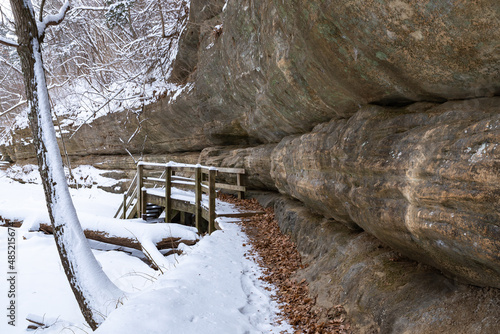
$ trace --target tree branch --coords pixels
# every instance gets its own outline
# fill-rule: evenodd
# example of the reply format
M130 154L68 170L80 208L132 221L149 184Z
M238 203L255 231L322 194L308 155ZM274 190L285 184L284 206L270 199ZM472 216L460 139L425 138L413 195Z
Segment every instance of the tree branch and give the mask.
M2 57L0 57L0 62L5 64L7 66L21 75L22 75L22 71L18 68L17 68L12 64L6 60ZM0 38L1 40L1 36Z
M20 102L13 106L7 110L1 113L0 112L0 117L1 117L9 113L14 110L18 107L28 102L26 101L20 101Z
M42 0L40 7L39 17L39 21L42 22L43 20L43 11L46 0Z
M74 12L75 11L79 10L84 11L107 11L107 8L105 7L96 7L84 6L80 6L78 7L73 7Z
M67 0L60 9L58 13L54 15L49 15L44 18L38 23L38 32L39 36L44 36L45 31L46 27L60 24L64 19L66 15L66 14L70 9L70 2L71 1ZM40 15L41 17L43 8L41 8ZM42 4L45 2L43 0Z
M0 37L0 44L5 45L11 47L19 47L19 44L16 42L12 40L5 38L1 36Z
M107 101L82 123L74 132L70 137L69 139L73 139L72 138L83 125L85 124L93 117L102 109L117 97L125 88L123 88L111 98Z

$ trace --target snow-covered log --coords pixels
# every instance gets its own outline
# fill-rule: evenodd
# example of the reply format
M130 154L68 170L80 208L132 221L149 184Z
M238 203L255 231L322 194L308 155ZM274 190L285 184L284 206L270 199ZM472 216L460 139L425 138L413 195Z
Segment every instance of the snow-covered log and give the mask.
M194 227L189 227L177 224L169 224L161 223L153 224L145 223L141 220L131 221L100 217L91 215L81 215L81 223L85 237L88 239L128 248L136 249L142 251L151 264L154 269L162 271L162 273L171 266L165 259L165 255L174 254L179 254L183 251L181 244L188 246L194 245L200 239ZM53 226L47 222L41 222L31 227L31 230L38 230L48 233L53 233ZM166 254L159 250L169 250Z
M120 235L112 234L105 230L100 230L84 229L84 233L87 239L98 241L124 247L136 249L142 251L143 247L140 241L128 230L125 227ZM199 239L194 235L188 238L171 235L170 231L163 230L163 235L160 234L155 237L155 241L151 241L158 250L171 249L176 249L180 244L184 244L190 246L194 245ZM53 229L51 224L39 224L39 230L46 233L53 234ZM156 224L141 224L145 230L152 227L157 227Z

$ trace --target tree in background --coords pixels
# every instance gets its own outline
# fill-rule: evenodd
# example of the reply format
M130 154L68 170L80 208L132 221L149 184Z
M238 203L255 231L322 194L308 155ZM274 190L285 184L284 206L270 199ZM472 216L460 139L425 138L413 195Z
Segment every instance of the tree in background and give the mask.
M51 111L43 64L41 45L46 34L46 27L60 24L69 9L69 1L65 2L57 14L42 17L43 9L43 2L40 11L40 17L38 21L30 0L10 0L12 12L14 17L17 42L1 36L0 43L17 49L24 80L26 97L29 108L29 117L50 219L63 268L85 319L93 330L105 319L106 315L120 303L124 293L112 283L102 270L99 264L92 253L79 222L68 188L53 124Z
M141 113L145 104L153 102L166 91L178 89L176 85L169 82L171 64L176 55L178 38L187 21L190 1L183 0L72 0L72 7L61 24L54 26L45 32L45 44L43 48L44 62L48 87L51 94L52 109L54 113L61 117L62 123L70 133L76 130L83 121L88 121L110 112L127 111L137 115ZM14 116L23 110L25 98L11 83L20 82L21 74L10 68L11 73L16 74L3 83L0 75L0 143L2 138L1 125L2 121L7 122L6 130L14 126ZM43 2L43 13L57 12L61 5L60 0L33 0L34 9L38 12ZM19 70L17 55L12 59L0 53L0 74L8 72L10 64ZM13 30L13 25L8 22L8 16L0 14L7 29ZM8 110L10 112L1 118L2 113ZM10 120L5 119L10 114Z
M4 127L13 124L15 113L12 111L17 111L18 107L25 105L24 89L22 75L19 65L19 61L15 48L0 48L0 117L0 130ZM5 13L6 9L0 1L0 38L8 39L12 33L14 25L9 16ZM4 131L0 131L0 141L6 135Z

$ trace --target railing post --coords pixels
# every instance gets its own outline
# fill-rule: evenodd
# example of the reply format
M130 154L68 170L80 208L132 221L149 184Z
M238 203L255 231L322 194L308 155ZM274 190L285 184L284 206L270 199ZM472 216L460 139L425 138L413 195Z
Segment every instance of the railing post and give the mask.
M238 173L237 174L237 186L242 186L242 174ZM238 191L238 199L243 199L244 197L244 193L242 191Z
M209 177L208 181L209 185L209 214L208 229L208 233L210 234L215 231L215 222L216 214L215 210L216 204L216 197L215 184L216 174L217 170L214 168L210 168L209 173Z
M143 166L141 162L139 162L137 166L137 204L136 202L137 208L138 218L142 218L142 197L143 177Z
M126 219L127 207L127 192L124 193L123 204L123 214L122 219Z
M197 165L195 169L195 225L199 233L201 233L202 209L201 205L202 197L202 181L201 166Z
M141 214L139 218L144 219L142 220L147 220L147 193L146 188L143 188L141 192L142 192L141 197Z
M165 220L166 224L171 222L172 214L172 202L171 198L172 186L172 167L168 164L165 171Z

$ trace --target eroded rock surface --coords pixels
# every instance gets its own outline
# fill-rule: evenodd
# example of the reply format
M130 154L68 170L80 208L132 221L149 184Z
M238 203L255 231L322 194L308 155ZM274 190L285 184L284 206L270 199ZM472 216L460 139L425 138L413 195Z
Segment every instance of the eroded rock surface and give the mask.
M285 136L308 132L317 124L334 119L346 119L354 115L360 107L367 104L397 105L420 101L441 102L448 100L487 97L500 94L500 17L497 0L458 1L432 0L383 0L375 1L307 0L239 0L226 2L222 0L192 0L189 21L181 39L172 79L185 85L181 93L175 92L144 108L140 115L127 112L98 119L68 141L68 150L74 154L125 154L125 148L132 152L152 153L198 151L206 147L224 145L253 145L278 142ZM25 134L13 138L17 153L23 158L34 154L22 145Z
M282 141L273 152L271 173L279 190L296 198L322 214L353 227L358 226L407 256L432 265L448 273L478 285L500 287L500 171L500 97L470 101L450 102L440 105L420 103L404 108L365 107L349 120L335 121L317 126L313 132L302 136L290 137Z
M245 168L244 184L250 189L277 190L270 173L271 167L271 154L276 145L269 144L255 147L240 148L230 147L215 147L207 148L202 151L198 160L200 164L219 167L224 167Z
M274 201L275 212L282 230L292 236L307 266L297 275L297 280L305 279L309 282L310 292L320 310L325 310L322 314L324 320L335 316L335 306L341 304L345 307L355 333L438 333L497 334L500 327L498 315L500 311L500 289L482 288L460 284L441 275L439 271L411 260L385 246L377 239L365 232L352 230L339 223L313 213L307 209L299 202L281 198Z
M139 112L114 113L86 125L65 144L70 155L85 161L96 155L108 168L133 169L133 161L126 152L156 161L176 161L246 168L249 187L276 190L299 200L323 218L289 219L297 210L286 204L277 209L289 224L282 227L295 235L304 255L316 261L304 275L317 285L318 296L331 296L359 314L356 323L361 332L379 331L390 333L440 332L497 333L498 289L478 289L456 283L410 261L391 261L395 251L434 267L448 275L476 285L500 288L500 97L500 30L498 0L455 1L431 0L252 0L191 0L190 24L184 30L172 78L183 87ZM11 145L0 149L15 161L34 157L28 129L17 129Z

